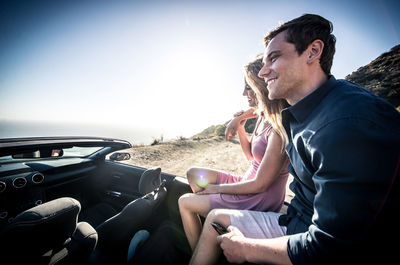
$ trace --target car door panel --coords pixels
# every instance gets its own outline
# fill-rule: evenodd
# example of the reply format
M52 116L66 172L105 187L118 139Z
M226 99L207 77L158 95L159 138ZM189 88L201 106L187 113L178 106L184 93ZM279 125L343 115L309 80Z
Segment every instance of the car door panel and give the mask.
M141 175L146 169L144 168L132 166L116 162L109 161L105 161L104 164L99 167L94 177L93 182L96 186L96 191L101 201L109 203L118 208L122 208L128 203L142 196L139 191L139 183Z

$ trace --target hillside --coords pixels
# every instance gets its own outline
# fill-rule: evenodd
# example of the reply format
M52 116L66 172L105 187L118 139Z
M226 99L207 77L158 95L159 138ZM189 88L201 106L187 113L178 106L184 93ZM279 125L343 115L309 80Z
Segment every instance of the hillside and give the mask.
M224 136L225 134L226 125L228 124L230 120L229 120L223 124L219 125L212 125L201 132L193 136L193 138L197 139L208 138L214 136ZM247 119L245 126L245 131L248 133L252 133L254 130L256 124L257 118Z
M186 170L193 166L205 167L218 169L240 175L246 171L250 163L245 157L241 150L240 144L237 140L225 141L224 137L218 136L200 139L195 138L187 139L182 138L166 142L161 142L156 145L146 146L147 145L139 146L127 150L131 155L131 160L127 161L130 164L146 167L155 167L160 166L164 172L170 173L180 176L186 176Z
M384 53L367 65L361 67L352 73L345 77L346 80L359 84L368 90L381 97L387 100L399 110L400 104L400 45L397 45L388 52Z

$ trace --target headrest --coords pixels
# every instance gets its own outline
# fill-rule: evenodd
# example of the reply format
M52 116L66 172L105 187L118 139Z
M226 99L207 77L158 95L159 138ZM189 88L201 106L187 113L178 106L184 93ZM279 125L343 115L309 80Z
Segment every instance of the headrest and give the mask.
M141 175L139 183L139 192L143 195L148 193L151 192L157 188L158 188L161 183L161 175L160 177L161 172L161 168L157 167L158 168L152 168L147 170Z
M81 208L80 204L76 199L65 197L50 201L22 212L13 219L0 233L0 249L6 250L10 253L19 253L19 255L36 254L40 255L57 246L61 246L75 231L77 224L77 217Z

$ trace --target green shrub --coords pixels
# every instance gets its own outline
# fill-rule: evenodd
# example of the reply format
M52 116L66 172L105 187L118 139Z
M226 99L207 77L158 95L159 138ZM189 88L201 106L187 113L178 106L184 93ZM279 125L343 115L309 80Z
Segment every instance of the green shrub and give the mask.
M160 138L156 139L158 138L153 138L153 143L152 141L151 146L157 145L163 142L163 135L161 135Z
M246 122L245 127L245 131L248 133L253 133L254 130L256 125L257 118L252 118L254 119L248 119Z
M225 135L226 125L218 125L215 130L214 133L215 135L219 136L223 136Z

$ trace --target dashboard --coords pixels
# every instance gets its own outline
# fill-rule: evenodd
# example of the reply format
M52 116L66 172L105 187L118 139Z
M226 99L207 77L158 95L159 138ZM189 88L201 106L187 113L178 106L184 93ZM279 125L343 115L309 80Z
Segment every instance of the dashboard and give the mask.
M56 193L62 193L72 186L67 184L75 183L83 178L87 178L96 168L95 162L87 158L63 158L61 159L53 159L18 162L9 163L0 165L0 228L21 212L32 207L42 204L52 197L58 197Z

